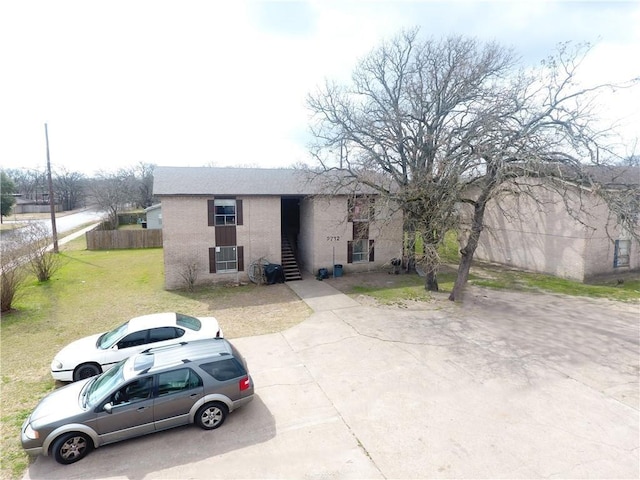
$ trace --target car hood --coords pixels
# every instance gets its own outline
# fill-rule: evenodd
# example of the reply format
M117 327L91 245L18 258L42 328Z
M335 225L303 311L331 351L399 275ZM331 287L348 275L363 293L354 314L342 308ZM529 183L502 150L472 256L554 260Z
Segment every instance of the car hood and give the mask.
M76 382L60 388L52 392L42 399L30 416L30 422L33 428L37 430L39 426L54 423L58 421L65 420L73 422L72 417L85 411L82 407L79 397L82 390L88 382L93 381L95 377Z
M94 360L91 358L87 358L86 354L94 353L99 351L96 345L98 338L106 332L102 332L102 333L91 335L72 342L59 351L55 358L58 360L63 361L72 358L76 359L80 357L76 354L83 353L86 355L81 357L82 361Z

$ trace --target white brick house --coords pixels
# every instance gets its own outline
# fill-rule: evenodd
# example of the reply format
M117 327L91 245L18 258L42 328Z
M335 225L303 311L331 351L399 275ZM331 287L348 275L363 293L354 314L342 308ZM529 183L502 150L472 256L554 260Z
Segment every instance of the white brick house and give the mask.
M377 269L402 254L402 215L398 212L392 212L372 195L355 195L345 190L330 191L319 179L311 180L301 171L290 169L158 167L154 170L154 195L161 199L165 278L165 288L170 289L185 287L184 276L189 266L196 266L198 284L247 281L251 264L261 259L284 266L287 279L296 279L296 272L287 272L292 256L297 268L315 274L321 267L333 271L334 265L341 265L344 273Z

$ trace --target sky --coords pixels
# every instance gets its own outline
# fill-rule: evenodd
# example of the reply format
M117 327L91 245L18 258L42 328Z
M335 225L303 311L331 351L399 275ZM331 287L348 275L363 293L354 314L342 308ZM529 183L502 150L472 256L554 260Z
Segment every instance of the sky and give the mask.
M534 65L553 52L559 41L592 42L594 46L582 69L585 83L620 82L640 75L640 1L465 1L325 0L291 1L223 0L127 1L3 0L0 11L0 168L44 169L47 162L44 123L48 128L51 168L55 171L80 172L87 175L131 167L141 162L165 166L243 166L277 168L308 161L309 115L305 98L328 79L347 82L358 60L399 31L418 26L424 38L465 35L515 48L525 64ZM640 137L640 86L602 99L602 122L615 123L622 136L620 154L631 154L634 140Z

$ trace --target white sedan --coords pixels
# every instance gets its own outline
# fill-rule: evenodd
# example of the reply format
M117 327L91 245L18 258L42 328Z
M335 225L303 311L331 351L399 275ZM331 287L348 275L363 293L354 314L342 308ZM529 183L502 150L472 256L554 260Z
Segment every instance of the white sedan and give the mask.
M54 379L67 382L78 380L96 375L108 369L117 362L151 347L155 347L185 341L208 338L222 338L223 334L216 319L212 317L198 318L178 313L158 313L133 318L113 330L93 335L74 341L62 349L55 357L51 364L51 372Z

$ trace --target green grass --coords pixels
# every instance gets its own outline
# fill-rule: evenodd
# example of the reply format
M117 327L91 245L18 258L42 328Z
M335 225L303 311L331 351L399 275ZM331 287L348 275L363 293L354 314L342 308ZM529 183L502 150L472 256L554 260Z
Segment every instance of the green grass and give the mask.
M61 247L62 266L47 283L39 283L32 278L27 282L14 303L14 311L2 315L0 345L1 374L0 379L0 397L2 408L0 431L0 475L2 479L19 478L23 475L29 461L20 444L19 433L21 424L40 399L57 386L50 376L49 365L55 354L71 340L115 327L132 317L162 311L180 311L195 315L209 316L214 310L217 316L236 307L238 298L256 299L255 288L263 288L266 296L277 290L251 285L232 287L221 286L200 288L193 292L164 290L163 249L87 251L84 236ZM242 335L244 327L239 319L237 324L224 322L225 336L231 338ZM252 317L247 323L256 324Z

